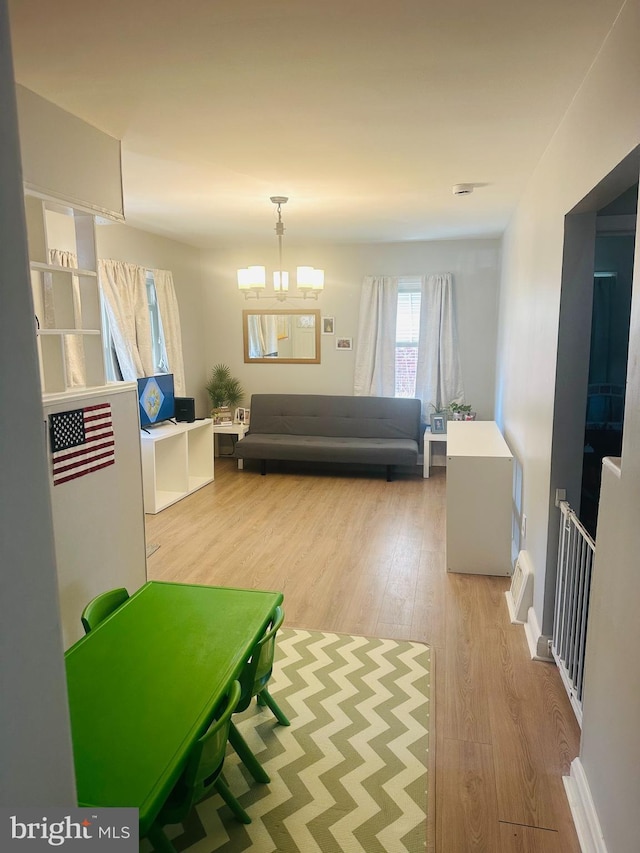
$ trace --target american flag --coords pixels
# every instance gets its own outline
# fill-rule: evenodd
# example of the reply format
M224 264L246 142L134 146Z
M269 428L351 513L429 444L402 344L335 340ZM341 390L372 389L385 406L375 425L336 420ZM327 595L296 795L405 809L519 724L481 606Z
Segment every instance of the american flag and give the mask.
M53 463L53 484L58 485L114 464L115 458L115 444L110 403L103 403L79 409L49 415L50 438Z

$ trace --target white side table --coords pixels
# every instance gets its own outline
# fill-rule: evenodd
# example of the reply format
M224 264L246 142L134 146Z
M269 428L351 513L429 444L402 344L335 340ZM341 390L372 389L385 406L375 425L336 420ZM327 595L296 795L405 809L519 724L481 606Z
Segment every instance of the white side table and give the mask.
M437 442L443 443L446 447L447 441L447 433L440 433L432 434L429 428L425 430L424 437L423 478L429 478L430 474L430 469L432 457L432 443Z
M215 434L224 434L234 436L236 441L242 440L249 430L249 426L243 423L233 423L229 424L213 424L214 442L216 441ZM243 470L243 459L238 459L238 469ZM217 452L216 455L220 455Z

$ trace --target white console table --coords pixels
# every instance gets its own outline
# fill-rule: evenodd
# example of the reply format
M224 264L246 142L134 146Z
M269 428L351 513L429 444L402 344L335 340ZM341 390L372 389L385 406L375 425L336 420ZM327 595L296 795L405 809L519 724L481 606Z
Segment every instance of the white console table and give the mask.
M434 443L443 443L446 447L447 441L447 433L438 433L432 434L430 429L426 429L424 434L423 475L424 478L429 478L430 474L430 469L432 462L432 447Z
M491 421L448 422L446 505L446 554L448 571L492 575L510 575L512 570L511 551L513 472L513 457L496 423Z
M216 435L223 434L230 435L238 441L242 439L246 435L249 430L249 426L243 423L229 423L225 424L213 424L214 442L216 441ZM243 459L239 458L237 461L239 470L243 470ZM216 448L215 455L220 455L216 446Z
M211 419L203 419L192 422L165 423L147 428L149 432L141 431L141 445L144 503L145 513L155 514L213 481L214 477L214 463Z

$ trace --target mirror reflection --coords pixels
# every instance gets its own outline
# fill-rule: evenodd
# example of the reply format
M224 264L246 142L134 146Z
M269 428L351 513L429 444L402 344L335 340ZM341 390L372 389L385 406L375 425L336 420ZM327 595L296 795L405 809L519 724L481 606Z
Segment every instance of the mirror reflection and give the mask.
M243 310L244 362L279 363L320 363L320 311L316 309L298 310L293 309L289 310L267 309L263 310Z

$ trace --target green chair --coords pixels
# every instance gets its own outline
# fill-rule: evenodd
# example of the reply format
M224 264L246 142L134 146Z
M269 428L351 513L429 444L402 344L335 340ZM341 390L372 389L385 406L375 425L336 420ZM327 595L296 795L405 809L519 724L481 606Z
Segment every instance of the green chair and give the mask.
M284 611L279 605L274 611L270 624L265 633L256 644L240 676L241 696L234 713L242 712L248 708L252 698L256 695L258 704L268 706L280 725L289 726L290 722L268 691L267 685L272 673L275 650L276 635L284 620ZM232 720L229 735L229 742L257 782L270 782L269 777L247 745Z
M280 724L288 727L291 724L268 691L267 684L271 677L275 653L276 634L283 624L284 618L284 612L281 606L276 606L270 624L266 632L256 644L247 663L240 676L241 696L236 709L236 713L247 709L253 696L257 697L258 704L268 706Z
M227 697L210 726L194 745L189 755L184 771L146 834L157 853L176 853L175 848L162 830L167 824L182 823L194 806L213 791L217 791L239 821L246 824L251 823L251 819L231 792L223 778L222 773L231 718L241 694L241 688L238 681L234 681Z
M129 597L128 591L124 588L119 588L107 591L95 597L87 604L82 613L81 619L86 635L109 615L121 606Z

